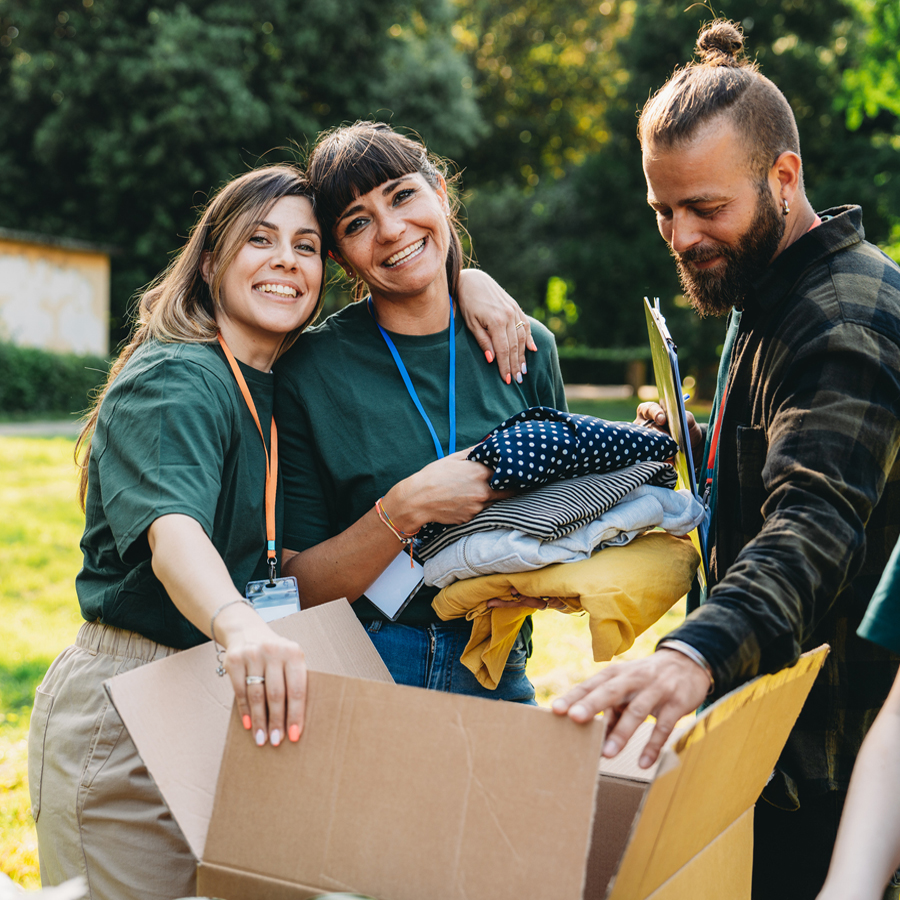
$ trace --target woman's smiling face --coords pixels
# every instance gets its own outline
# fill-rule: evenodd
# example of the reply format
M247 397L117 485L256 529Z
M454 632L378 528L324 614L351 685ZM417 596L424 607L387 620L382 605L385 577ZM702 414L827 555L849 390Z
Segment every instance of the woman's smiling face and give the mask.
M339 262L365 282L374 298L397 299L424 295L434 289L445 299L448 293L446 265L450 244L449 208L446 189L443 181L434 189L419 172L415 172L386 182L354 200L339 217L334 229L334 236L340 256Z
M252 365L257 353L277 349L285 334L299 327L313 314L322 285L323 268L320 231L311 203L306 197L288 196L278 200L261 219L224 273L221 285L221 304L216 314L217 322L226 340L238 358ZM210 280L209 261L205 259L203 276ZM237 351L242 347L245 357Z

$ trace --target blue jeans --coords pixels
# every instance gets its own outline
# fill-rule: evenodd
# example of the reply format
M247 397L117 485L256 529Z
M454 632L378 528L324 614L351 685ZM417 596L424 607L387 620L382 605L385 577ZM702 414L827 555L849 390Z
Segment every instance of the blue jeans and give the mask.
M509 656L502 678L494 691L484 688L470 671L459 660L471 634L471 623L437 623L429 625L411 626L379 620L375 620L364 624L369 635L395 681L400 684L491 699L536 705L534 688L525 673L526 646L520 633Z

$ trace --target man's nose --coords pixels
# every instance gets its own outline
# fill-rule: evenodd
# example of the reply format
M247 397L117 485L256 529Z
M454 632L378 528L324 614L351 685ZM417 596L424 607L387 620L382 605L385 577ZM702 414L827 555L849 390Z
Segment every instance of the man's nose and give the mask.
M702 241L703 235L696 217L688 213L681 213L675 212L669 223L669 235L666 239L675 252L682 253L692 248Z

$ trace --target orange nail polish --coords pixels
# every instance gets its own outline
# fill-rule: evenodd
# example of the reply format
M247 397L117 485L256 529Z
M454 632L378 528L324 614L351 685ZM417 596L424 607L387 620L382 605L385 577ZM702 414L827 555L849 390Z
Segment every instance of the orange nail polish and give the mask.
M242 723L245 730L250 730L251 726L251 716L245 713L242 717Z
M492 353L488 349L485 353L486 359L489 364L493 363L494 358Z
M505 381L507 385L511 385L511 375L507 374L505 378Z
M289 727L288 732L289 740L292 742L298 742L300 735L300 729L297 724L293 724Z

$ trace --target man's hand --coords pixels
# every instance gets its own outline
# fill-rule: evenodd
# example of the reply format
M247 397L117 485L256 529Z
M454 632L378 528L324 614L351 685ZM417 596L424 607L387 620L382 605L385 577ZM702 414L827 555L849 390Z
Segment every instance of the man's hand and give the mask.
M636 412L636 417L633 424L649 427L667 434L671 435L667 414L660 404L651 400L638 405ZM688 435L695 464L699 463L704 444L704 438L702 430L691 412L686 412L686 420L688 431Z
M607 739L603 749L604 756L614 757L624 746L641 723L650 715L656 717L656 725L639 761L641 767L646 768L654 763L662 747L680 718L696 709L706 697L710 686L710 678L705 669L681 653L663 647L649 657L612 665L573 688L552 703L554 713L568 716L577 722L587 722L602 711L607 721Z

